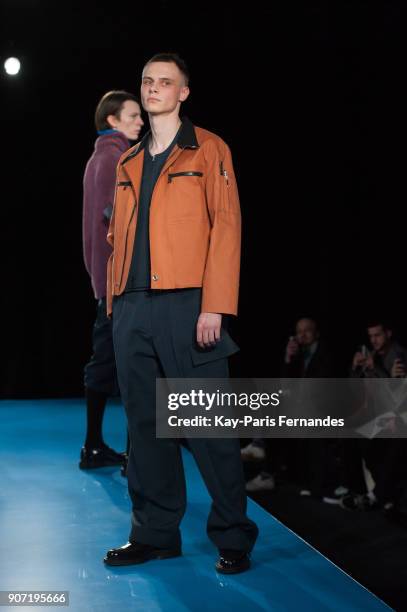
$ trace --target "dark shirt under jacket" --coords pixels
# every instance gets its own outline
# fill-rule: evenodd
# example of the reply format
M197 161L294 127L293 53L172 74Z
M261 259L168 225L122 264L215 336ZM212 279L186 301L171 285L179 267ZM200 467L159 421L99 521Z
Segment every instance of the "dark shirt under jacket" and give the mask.
M126 285L125 292L145 290L149 289L151 285L150 272L150 253L149 230L149 214L151 201L153 192L156 182L167 159L170 153L177 141L179 130L172 142L166 150L153 156L151 156L147 145L144 150L144 158L142 179L140 193L136 232L128 280Z

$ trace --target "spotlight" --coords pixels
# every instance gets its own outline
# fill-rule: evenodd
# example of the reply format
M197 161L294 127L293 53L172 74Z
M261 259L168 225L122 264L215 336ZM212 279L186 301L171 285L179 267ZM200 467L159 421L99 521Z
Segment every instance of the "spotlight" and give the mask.
M20 61L16 58L14 57L10 57L4 62L4 66L5 72L9 75L17 75L20 71L21 65Z

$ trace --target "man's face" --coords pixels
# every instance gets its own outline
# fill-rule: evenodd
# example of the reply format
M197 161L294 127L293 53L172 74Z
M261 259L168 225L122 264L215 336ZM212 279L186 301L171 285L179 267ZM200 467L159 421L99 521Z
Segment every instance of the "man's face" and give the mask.
M386 350L390 341L392 333L390 330L386 330L380 325L376 325L378 326L369 327L367 331L370 343L373 349L377 352L381 352Z
M118 118L112 115L108 116L109 123L116 129L121 132L130 140L137 140L142 127L144 123L141 117L141 110L139 104L132 100L126 100L123 105Z
M187 99L189 93L189 89L185 83L185 78L175 63L171 62L154 62L146 65L143 71L141 89L141 99L143 108L151 115L169 115L179 108L180 103Z
M318 339L318 335L314 321L307 319L302 319L297 322L296 329L296 339L299 345L303 347L309 347Z

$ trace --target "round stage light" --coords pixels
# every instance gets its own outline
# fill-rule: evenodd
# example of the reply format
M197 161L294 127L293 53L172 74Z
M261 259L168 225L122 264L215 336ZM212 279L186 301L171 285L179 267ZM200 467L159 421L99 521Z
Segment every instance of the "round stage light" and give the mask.
M17 75L20 71L21 65L20 61L17 58L13 57L9 57L4 63L4 68L7 74L10 75Z

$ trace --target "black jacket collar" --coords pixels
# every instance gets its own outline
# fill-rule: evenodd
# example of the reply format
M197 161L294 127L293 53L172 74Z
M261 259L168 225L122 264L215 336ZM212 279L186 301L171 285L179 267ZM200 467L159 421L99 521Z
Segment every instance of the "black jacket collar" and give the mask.
M182 149L189 148L194 149L199 147L194 126L190 120L186 117L182 117L182 124L180 130L177 142L177 146ZM122 161L122 165L137 155L140 151L144 149L149 140L151 134L151 130L149 130L142 139L136 148Z

